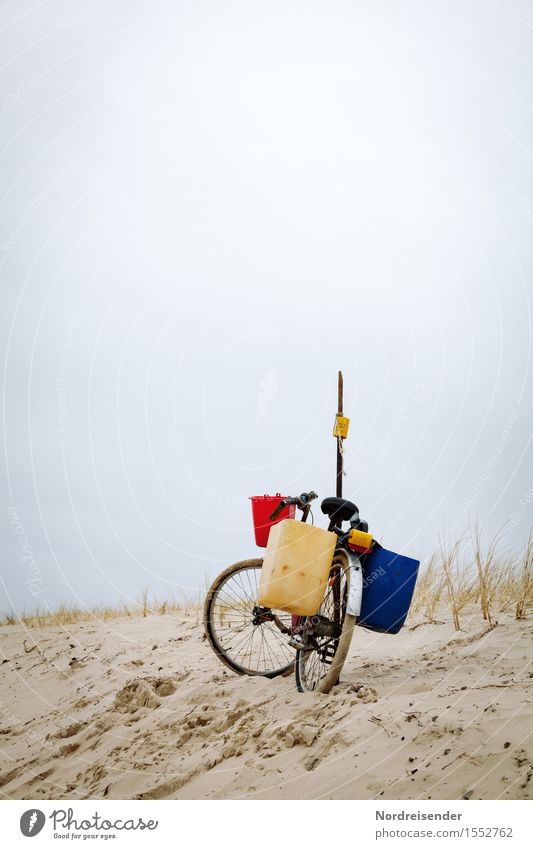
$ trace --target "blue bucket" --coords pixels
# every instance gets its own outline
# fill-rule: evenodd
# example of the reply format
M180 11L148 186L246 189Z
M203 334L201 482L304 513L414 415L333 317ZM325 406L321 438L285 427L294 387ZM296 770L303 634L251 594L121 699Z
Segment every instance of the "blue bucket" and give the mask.
M362 604L361 611L357 624L372 630L394 634L399 632L405 622L412 599L418 572L420 561L389 551L374 543L373 550L362 558L363 582Z

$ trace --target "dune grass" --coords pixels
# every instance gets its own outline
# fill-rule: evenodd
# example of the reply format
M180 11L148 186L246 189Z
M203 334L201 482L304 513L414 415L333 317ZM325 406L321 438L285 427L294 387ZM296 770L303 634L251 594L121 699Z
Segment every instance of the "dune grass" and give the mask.
M437 615L446 617L446 610L450 610L455 630L461 630L461 615L467 607L478 606L489 627L496 625L495 616L497 612L509 612L513 610L517 619L525 619L533 604L533 530L529 535L520 554L512 553L506 550L501 531L485 540L478 524L468 533L452 544L446 536L440 541L438 549L421 568L411 610L422 614L429 623L435 623Z
M507 552L500 532L485 541L481 529L476 524L469 533L452 543L445 533L435 552L421 565L410 613L420 614L427 623L433 624L452 619L455 630L461 630L461 620L466 608L478 607L489 627L494 627L496 612L514 612L515 619L525 619L533 605L533 529L529 535L520 554ZM112 606L100 605L88 609L63 604L54 610L39 609L18 615L12 612L0 617L0 626L22 624L28 627L60 626L87 621L106 621L123 617L131 618L175 614L194 618L197 625L201 624L203 603L210 582L205 578L203 591L183 593L177 598L172 593L164 599L156 599L146 589L137 601Z
M0 626L7 625L22 624L28 627L60 626L82 622L93 621L102 622L124 617L131 618L145 617L155 615L179 614L183 616L194 616L196 623L200 622L204 593L181 593L178 599L173 594L164 599L151 598L148 590L144 590L139 599L128 604L124 603L113 606L99 605L89 608L84 608L73 605L62 604L53 610L37 609L27 613L23 612L19 615L13 612L6 614L0 618Z

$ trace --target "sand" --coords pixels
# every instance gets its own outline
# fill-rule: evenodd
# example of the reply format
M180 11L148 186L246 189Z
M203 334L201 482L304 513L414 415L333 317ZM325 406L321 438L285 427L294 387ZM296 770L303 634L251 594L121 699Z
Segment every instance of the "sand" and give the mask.
M195 612L26 629L18 625L0 627L0 793L4 798L25 799L93 798L286 799L522 799L532 797L531 624L499 613L496 627L489 631L479 614L463 615L464 631L454 633L451 624L424 624L412 619L398 636L377 635L357 629L341 682L329 696L296 692L293 676L271 680L236 676L221 665L205 641Z

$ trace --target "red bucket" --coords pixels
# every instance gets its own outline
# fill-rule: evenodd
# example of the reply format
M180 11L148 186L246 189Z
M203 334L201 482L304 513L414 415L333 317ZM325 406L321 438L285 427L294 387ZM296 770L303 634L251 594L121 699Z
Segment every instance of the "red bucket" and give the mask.
M274 521L270 521L270 516L281 501L289 496L282 496L279 492L274 496L266 495L249 497L252 503L252 512L256 544L260 547L266 547L267 545L270 528L275 524L286 518L294 518L296 509L295 505L288 505L279 514Z

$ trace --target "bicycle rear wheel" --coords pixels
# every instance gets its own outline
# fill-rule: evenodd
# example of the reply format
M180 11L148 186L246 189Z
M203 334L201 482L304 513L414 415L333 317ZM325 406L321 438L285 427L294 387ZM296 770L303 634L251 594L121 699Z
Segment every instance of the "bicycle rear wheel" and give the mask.
M276 622L266 616L260 616L258 623L254 624L254 609L257 605L257 591L262 561L261 557L234 563L217 577L208 592L204 607L204 627L207 638L213 650L221 662L238 674L259 675L270 678L291 673L294 667L294 651L288 646L288 634L281 631ZM281 611L269 611L287 631L291 626L291 614Z
M296 686L300 692L313 691L328 693L337 682L349 650L357 617L346 613L350 582L350 564L345 553L341 549L335 553L330 573L327 592L317 615L323 617L335 625L338 632L335 636L313 637L307 650L298 650L296 656L295 668ZM301 619L304 626L307 619Z

